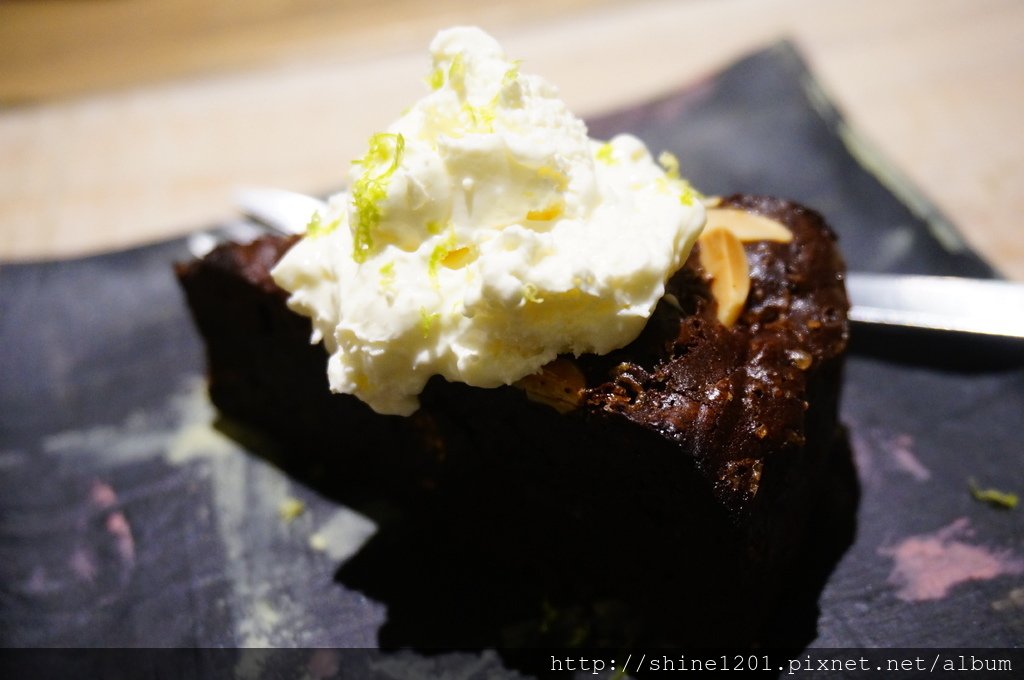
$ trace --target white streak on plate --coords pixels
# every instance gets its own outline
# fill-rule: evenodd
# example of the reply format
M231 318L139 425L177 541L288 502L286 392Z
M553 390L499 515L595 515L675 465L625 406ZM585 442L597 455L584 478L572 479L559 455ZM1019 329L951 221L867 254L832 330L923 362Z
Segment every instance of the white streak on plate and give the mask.
M348 508L341 508L336 512L309 538L310 546L316 550L324 552L334 561L343 562L355 554L377 531L377 525L370 519Z

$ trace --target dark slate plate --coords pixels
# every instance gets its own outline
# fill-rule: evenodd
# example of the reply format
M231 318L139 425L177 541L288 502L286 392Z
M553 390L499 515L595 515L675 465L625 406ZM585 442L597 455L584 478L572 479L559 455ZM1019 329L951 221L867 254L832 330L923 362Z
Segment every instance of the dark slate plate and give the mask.
M189 256L185 239L80 260L0 266L0 641L5 646L218 646L373 647L387 608L336 582L336 571L371 530L364 519L318 493L211 427L214 415L204 395L202 351L171 273L171 263ZM968 482L1024 492L1019 429L1024 411L1024 372L1019 363L983 361L978 347L944 346L906 355L863 342L850 359L842 409L858 464L861 490L856 536L821 592L815 647L1015 646L1024 638L1024 541L1019 513L978 503L969 493ZM632 130L656 149L673 150L692 181L706 193L755 192L790 197L822 210L837 231L851 269L992 277L993 270L968 250L945 219L850 132L791 46L782 44L747 57L721 73L667 97L591 121L595 137ZM443 657L449 669L468 676L502 667L495 656L470 652ZM405 652L376 660L397 675L434 674L436 661ZM306 510L289 522L279 512L286 499L302 500ZM912 348L935 339L900 338Z

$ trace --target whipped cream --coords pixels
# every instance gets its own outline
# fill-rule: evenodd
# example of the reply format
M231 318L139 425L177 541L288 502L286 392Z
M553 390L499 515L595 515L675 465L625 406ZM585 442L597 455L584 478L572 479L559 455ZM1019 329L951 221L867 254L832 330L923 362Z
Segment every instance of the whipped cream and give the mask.
M432 89L384 132L371 137L368 155L352 164L348 191L331 197L326 213L313 216L306 234L271 272L277 284L291 293L288 306L313 320L313 342L322 341L329 353L328 376L332 391L355 395L379 413L409 415L419 407L418 395L433 375L483 388L509 384L535 372L561 354L608 353L638 336L663 293L666 280L682 265L705 220L704 207L672 168L666 173L637 138L624 134L604 143L589 139L584 123L570 112L552 85L537 76L523 74L492 37L477 28L454 28L440 32L431 43L433 70L428 80Z

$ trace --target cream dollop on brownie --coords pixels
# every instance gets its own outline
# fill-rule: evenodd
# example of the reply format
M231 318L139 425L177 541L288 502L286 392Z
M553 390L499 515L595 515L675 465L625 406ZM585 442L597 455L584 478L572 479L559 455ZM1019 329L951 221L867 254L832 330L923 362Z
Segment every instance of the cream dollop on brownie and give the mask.
M705 221L705 209L670 161L667 173L637 138L624 134L604 143L588 138L585 124L571 113L550 82L522 72L493 38L477 28L455 28L440 32L432 42L432 90L389 127L371 138L366 156L353 164L348 190L332 198L325 214L314 215L305 235L272 271L275 282L290 293L289 307L312 320L314 341L322 341L329 354L328 375L331 390L357 396L379 413L409 415L419 407L419 393L433 375L479 387L497 387L534 374L560 354L604 354L627 345L640 334L665 291L665 282L682 266Z

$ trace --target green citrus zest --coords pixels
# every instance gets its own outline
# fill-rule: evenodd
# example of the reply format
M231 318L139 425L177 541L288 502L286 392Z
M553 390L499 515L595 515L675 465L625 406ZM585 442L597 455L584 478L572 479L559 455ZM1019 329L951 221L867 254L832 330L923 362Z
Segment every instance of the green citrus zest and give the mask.
M488 103L475 105L467 101L466 79L466 66L463 54L454 54L449 64L446 75L440 68L435 68L427 79L428 86L436 90L443 86L446 80L462 101L461 108L464 129L456 131L463 133L490 133L494 131L493 125L501 92L497 92ZM505 73L502 80L502 87L512 83L518 78L519 61L515 61Z
M614 165L616 161L613 154L613 148L611 142L606 142L600 146L595 155L597 160L607 165Z
M279 504L278 513L282 521L287 524L293 521L305 512L306 508L305 504L300 500L293 498L287 498Z
M428 86L433 90L438 90L443 86L445 78L443 71L439 68L435 67L426 79Z
M531 283L527 283L523 285L522 292L523 297L526 301L534 303L543 303L543 298L539 296L537 286Z
M447 77L449 82L454 90L461 96L465 96L465 64L461 52L453 57L449 66Z
M316 236L322 230L322 218L319 211L315 211L306 226L306 234L310 236Z
M466 132L479 133L489 133L494 131L493 124L496 114L496 99L489 103L479 106L475 106L464 100L462 106L462 111L469 120L469 128Z
M675 155L668 151L664 151L658 156L658 161L665 170L668 181L680 189L679 202L686 206L692 206L696 200L702 200L703 196L693 188L687 180L681 178L679 170L679 161Z
M511 66L505 73L502 80L502 88L509 85L516 81L519 75L519 68L522 60L514 60Z
M680 203L686 206L692 206L696 200L703 200L703 196L698 192L685 180L679 180L682 184L682 188L679 199L680 199Z
M386 196L387 186L391 177L399 166L404 148L404 137L400 134L378 133L370 136L368 154L352 163L362 166L363 172L353 185L352 200L355 211L355 219L351 226L353 238L353 259L357 262L363 262L373 246L373 231L379 224L382 218L381 204Z
M380 286L384 288L389 288L394 284L395 274L394 270L395 262L392 260L383 265L379 268L380 280Z
M428 273L431 279L436 279L438 267L440 266L449 253L456 249L456 238L454 230L449 230L445 239L440 243L434 247L428 261Z
M1018 503L1018 495L994 489L981 489L974 480L971 478L968 482L971 494L976 500L1004 509L1012 509L1016 507Z
M658 161L664 169L669 179L680 179L679 166L679 161L675 155L668 151L663 151L659 154Z
M312 216L306 227L306 235L310 237L319 237L330 233L336 229L340 224L341 218L337 218L328 223L324 223L318 210Z
M428 337L434 322L440 318L440 314L438 312L428 313L426 309L421 307L419 311L420 315L420 328L424 338Z

